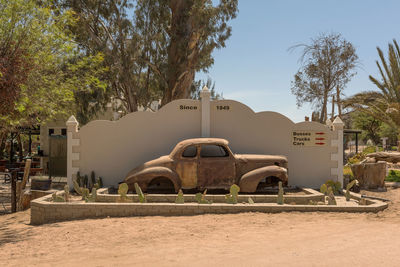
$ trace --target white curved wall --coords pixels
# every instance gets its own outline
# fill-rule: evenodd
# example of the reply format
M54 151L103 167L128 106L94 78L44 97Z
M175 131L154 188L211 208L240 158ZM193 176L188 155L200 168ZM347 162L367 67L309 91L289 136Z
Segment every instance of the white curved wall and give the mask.
M209 127L210 137L224 138L228 140L233 153L272 154L288 156L289 184L294 185L312 187L318 187L328 179L337 180L338 161L342 159L338 155L338 131L332 131L328 126L313 122L294 123L286 117L276 112L265 112L255 113L247 106L239 102L230 100L210 101ZM147 161L169 153L179 141L189 138L201 137L201 101L189 100L177 100L168 104L157 112L137 112L129 114L117 121L94 121L84 126L74 135L81 140L73 144L79 144L79 148L72 147L72 151L78 151L80 155L76 156L72 166L78 168L82 174L89 174L93 169L97 176L102 176L105 186L117 185L131 169ZM295 130L318 131L324 132L326 146L299 147L292 145L292 134Z

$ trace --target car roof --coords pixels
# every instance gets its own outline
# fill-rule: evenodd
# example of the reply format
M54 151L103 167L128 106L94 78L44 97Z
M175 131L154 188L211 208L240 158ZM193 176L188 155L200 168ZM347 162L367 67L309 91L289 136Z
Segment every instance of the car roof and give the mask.
M180 150L180 149L189 145L206 144L219 144L228 145L229 143L226 139L218 138L194 138L190 139L187 139L182 141L177 144L171 153L172 154L174 154Z
M192 144L204 144L221 143L227 145L230 143L225 139L219 138L193 138L191 139L187 139L180 142L176 145L182 146L180 145L184 146Z

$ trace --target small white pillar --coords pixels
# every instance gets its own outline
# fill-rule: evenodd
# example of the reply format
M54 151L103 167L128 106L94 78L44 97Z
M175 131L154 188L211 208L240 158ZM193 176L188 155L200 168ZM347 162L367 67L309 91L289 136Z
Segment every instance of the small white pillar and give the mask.
M210 103L211 93L207 87L208 86L204 86L201 92L200 92L202 113L201 114L201 136L204 137L210 137Z
M75 117L72 115L68 120L66 123L67 129L67 182L71 190L73 187L73 183L72 178L73 180L73 174L75 174L77 170L73 166L73 152L72 147L74 144L73 138L73 134L78 132L78 128L79 124Z
M338 143L337 150L337 157L338 161L337 172L338 180L342 185L343 187L343 132L344 124L342 120L341 120L339 116L337 116L333 122L332 124L333 128L333 130L337 132Z

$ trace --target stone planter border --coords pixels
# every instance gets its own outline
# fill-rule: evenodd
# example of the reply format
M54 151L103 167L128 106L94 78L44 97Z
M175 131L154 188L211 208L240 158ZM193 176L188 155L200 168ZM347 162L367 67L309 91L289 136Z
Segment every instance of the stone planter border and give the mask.
M351 206L303 205L293 205L289 204L279 205L275 203L256 203L264 199L268 200L276 199L276 195L250 195L256 204L239 203L234 205L223 203L218 203L223 196L219 195L208 195L206 199L215 200L216 203L210 204L203 204L191 203L179 204L163 202L149 203L117 203L105 202L83 203L76 203L50 202L51 196L44 196L31 202L31 224L37 225L60 221L79 219L113 217L136 216L153 216L157 215L168 216L195 215L208 213L219 214L246 212L260 212L271 213L297 211L306 212L314 212L318 211L331 212L377 212L386 209L389 204L376 200L367 200L367 206ZM311 189L304 189L311 193L303 196L290 196L295 199L300 202L308 197L323 198L323 194ZM107 195L108 189L101 189L99 193L99 200L110 200L119 196ZM175 195L147 195L148 200L154 199L158 200L165 199L169 201ZM360 199L361 195L351 193L352 199ZM241 195L247 202L248 195ZM184 197L189 200L193 197L188 195ZM57 195L62 195L64 191L58 191Z

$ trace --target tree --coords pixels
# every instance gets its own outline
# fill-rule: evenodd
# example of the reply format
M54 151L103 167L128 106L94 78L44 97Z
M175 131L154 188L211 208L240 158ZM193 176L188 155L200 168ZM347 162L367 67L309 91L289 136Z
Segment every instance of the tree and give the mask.
M0 66L1 70L0 91L2 97L0 115L0 135L4 141L7 137L9 132L18 132L18 126L35 126L41 122L61 116L68 116L75 113L79 103L75 102L75 90L78 86L82 91L92 92L98 90L103 90L104 86L96 76L100 73L104 73L102 69L93 70L96 64L86 64L85 74L76 75L85 59L76 48L70 32L65 28L74 23L70 12L53 9L47 1L41 1L27 0L18 0L12 1L0 0ZM7 102L2 100L7 98Z
M216 100L223 99L223 94L218 93L215 88L215 84L210 77L208 77L206 82L199 80L195 82L192 83L191 90L191 98L199 100L201 91L204 87L205 86L210 90L211 98L211 99Z
M171 16L170 22L164 30L168 33L169 38L167 71L164 75L168 85L162 99L162 105L175 99L188 98L190 93L190 87L194 80L196 71L206 71L213 63L212 53L215 48L225 47L225 41L231 36L231 27L227 26L227 21L236 17L237 7L237 0L221 0L219 4L214 7L211 0L204 0L200 1L190 0L169 0L169 5Z
M362 130L361 137L361 139L365 142L369 139L371 139L377 145L380 141L380 130L382 125L381 121L363 112L356 111L351 114L352 126L352 128L358 129Z
M398 133L400 130L400 50L396 40L393 40L393 44L389 43L388 48L388 58L386 59L381 49L378 46L377 49L380 61L376 61L377 66L381 75L380 79L370 76L369 77L371 81L380 91L367 91L356 94L346 99L345 104L347 107L351 107L357 110L362 111L388 124L392 127L397 129Z
M213 64L212 51L225 46L225 42L231 34L231 28L227 25L228 21L236 16L237 8L237 0L221 0L219 4L214 6L211 0L136 0L126 1L108 0L104 1L96 0L87 1L67 0L54 1L57 7L73 10L79 23L72 29L82 50L89 54L100 52L105 56L104 64L110 69L111 73L108 77L108 84L114 98L118 99L123 103L122 112L132 112L137 110L139 106L148 107L152 101L162 99L162 105L179 98L189 98L191 87L197 71L206 71ZM132 11L133 19L128 18L128 10Z
M327 118L327 108L329 96L335 95L336 101L338 108L339 116L341 115L342 105L341 96L346 85L356 73L355 69L358 63L358 58L354 46L343 38L339 33L328 34L320 34L316 39L311 39L311 44L299 44L288 49L291 50L298 48L304 48L300 60L302 65L299 71L295 74L291 89L292 92L296 97L298 108L305 103L311 103L315 109L320 110L319 122L324 123Z

